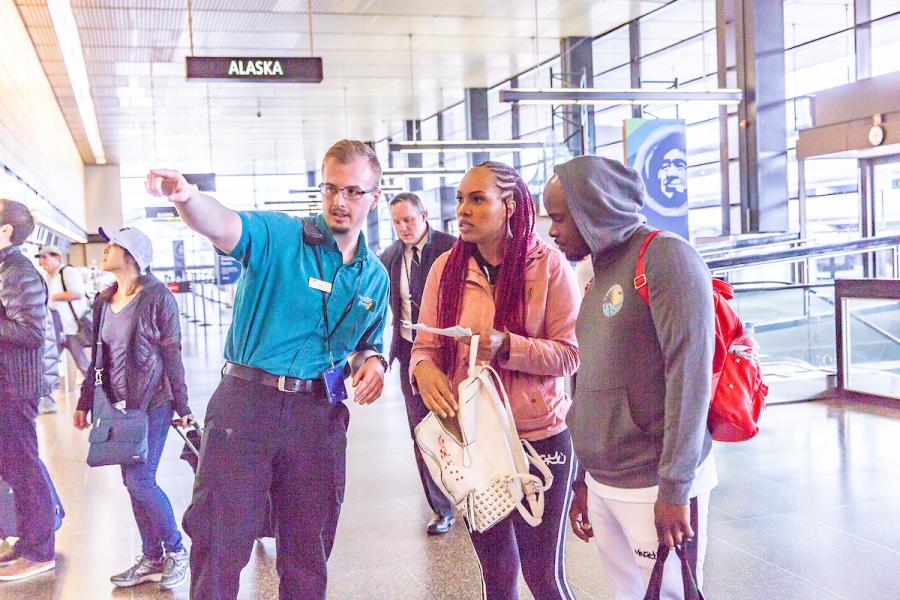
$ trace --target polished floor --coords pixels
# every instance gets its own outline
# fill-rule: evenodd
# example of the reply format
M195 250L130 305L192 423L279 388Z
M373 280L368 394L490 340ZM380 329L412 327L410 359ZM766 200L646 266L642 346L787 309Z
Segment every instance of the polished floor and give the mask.
M764 414L762 431L753 441L715 448L721 485L713 492L705 592L709 600L818 600L829 599L877 600L900 598L900 410L827 402L775 405ZM348 455L348 490L330 566L329 600L478 599L480 588L474 554L461 525L443 537L427 538L424 527L431 514L419 489L396 371L390 374L384 397L369 408L352 405ZM98 600L110 598L188 598L187 586L173 593L160 591L154 584L123 590L114 589L107 577L129 566L141 549L127 494L116 468L89 469L85 464L86 434L75 431L69 423L75 397L62 397L59 414L39 417L40 448L68 512L57 538L57 570L23 582L0 584L0 600ZM224 327L201 328L185 324L185 358L193 409L201 416L219 374ZM566 571L579 599L607 599L595 548L568 535ZM269 539L257 543L242 577L241 599L276 598L275 542ZM159 478L179 517L189 502L193 472L179 457L180 439L172 433L165 451ZM523 585L521 598L532 598Z

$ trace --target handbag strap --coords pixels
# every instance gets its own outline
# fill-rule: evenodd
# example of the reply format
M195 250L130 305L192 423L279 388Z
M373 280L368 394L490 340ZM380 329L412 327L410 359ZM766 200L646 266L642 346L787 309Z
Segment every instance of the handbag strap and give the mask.
M473 335L471 338L469 354L469 368L468 372L470 377L474 375L474 371L476 367L478 345L480 340L480 335Z
M102 375L104 368L104 353L102 339L102 329L106 314L109 307L108 303L101 304L99 323L96 330L94 358L95 386L99 386L103 384Z
M552 473L539 454L528 441L519 438L509 399L498 373L491 366L485 366L485 372L495 379L495 385L507 422L504 428L510 447L514 449L513 458L518 475L514 477L522 480L525 497L530 509L530 513L521 500L517 505L517 509L521 516L532 526L536 526L540 524L544 510L544 492L552 487L553 479ZM529 462L539 471L544 480L530 474Z
M685 539L683 545L674 547L680 561L683 586L684 600L704 600L704 597L697 584L689 557L691 550L685 546L696 543L690 539ZM665 563L670 551L669 547L664 544L658 545L656 561L653 568L644 600L661 600L663 576Z

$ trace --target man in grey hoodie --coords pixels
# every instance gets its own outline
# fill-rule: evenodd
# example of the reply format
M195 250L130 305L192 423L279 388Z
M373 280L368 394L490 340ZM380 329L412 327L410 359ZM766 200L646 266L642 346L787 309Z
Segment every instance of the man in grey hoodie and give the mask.
M702 259L690 244L674 234L662 233L649 244L645 256L646 284L649 288L649 307L637 291L634 271L644 238L651 231L640 212L645 192L638 173L613 160L584 155L555 167L555 174L545 187L544 202L552 222L550 233L570 261L592 255L595 277L583 300L577 325L582 360L577 376L573 406L568 418L581 468L570 515L574 532L585 541L596 537L611 598L643 598L659 545L683 545L696 562L697 577L701 582L709 495L717 480L706 423L711 390L714 320L710 275ZM673 552L665 567L663 598L682 598L680 568Z

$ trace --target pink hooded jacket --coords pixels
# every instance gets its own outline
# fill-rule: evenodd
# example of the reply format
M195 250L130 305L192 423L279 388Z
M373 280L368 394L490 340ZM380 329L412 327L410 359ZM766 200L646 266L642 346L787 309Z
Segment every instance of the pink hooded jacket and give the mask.
M566 430L565 419L572 400L565 392L563 377L572 375L580 364L575 328L581 298L573 272L560 252L547 246L536 238L529 251L526 266L526 329L528 337L510 334L510 351L508 360L499 360L501 378L510 400L519 434L524 439L532 441L547 438ZM474 258L470 258L459 324L477 330L489 329L493 325L495 310L493 292L485 275L479 268ZM423 294L419 323L434 327L438 326L438 288L450 252L440 255L431 268ZM440 366L442 338L433 334L419 331L414 342L410 364L410 378L418 363L427 359ZM449 377L452 390L467 376L468 344L458 342L456 367Z

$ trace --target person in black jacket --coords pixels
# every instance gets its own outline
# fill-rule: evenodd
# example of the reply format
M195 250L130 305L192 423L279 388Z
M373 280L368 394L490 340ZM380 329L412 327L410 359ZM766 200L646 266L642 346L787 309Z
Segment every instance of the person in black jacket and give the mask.
M39 456L35 422L40 397L47 393L42 363L48 292L43 278L28 258L23 255L20 246L34 230L34 221L27 207L21 203L0 198L0 476L10 487L13 493L21 537L11 550L0 554L0 581L17 581L55 568L54 509L50 489L46 482Z
M180 418L176 423L186 427L193 418L189 408L181 350L180 322L176 301L165 285L147 271L152 259L152 246L149 238L137 229L127 227L108 235L101 229L99 234L109 241L103 251L101 269L115 275L117 282L96 296L93 306L93 346L99 340L104 344L104 365L97 365L95 351L88 372L104 369L107 395L116 403L124 402L125 407L145 410L148 415L148 455L146 463L122 466L123 480L130 494L134 514L142 540L142 555L132 567L111 577L111 582L118 587L130 587L148 581L157 581L163 588L171 589L185 583L189 562L169 499L156 482L157 468L175 410ZM90 426L87 415L92 405L95 377L89 376L84 379L74 421L75 427L83 430Z
M413 193L399 193L390 200L391 217L399 239L386 249L380 257L390 276L390 302L393 319L393 334L389 358L389 365L396 359L400 362L401 389L404 396L411 436L418 424L429 412L419 396L413 391L408 374L411 350L415 332L401 326L402 321L417 322L422 295L427 277L433 263L442 253L450 250L456 240L453 236L432 229L427 222L427 214L419 197ZM421 456L414 443L414 453L425 496L435 515L426 528L430 535L447 533L454 523L453 505L433 481Z

